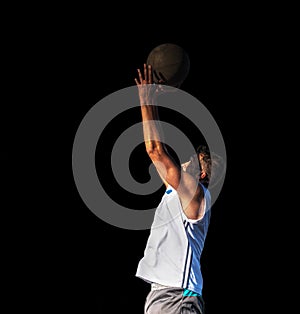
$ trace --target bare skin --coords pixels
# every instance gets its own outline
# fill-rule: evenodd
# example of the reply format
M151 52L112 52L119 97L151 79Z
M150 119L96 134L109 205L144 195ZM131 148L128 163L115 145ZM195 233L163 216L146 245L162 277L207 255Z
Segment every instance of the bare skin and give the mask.
M138 68L138 78L135 78L135 82L138 88L142 119L144 140L147 153L155 166L162 180L166 186L171 185L177 192L186 215L190 219L199 219L203 217L205 208L204 207L204 192L201 185L199 185L199 178L192 175L188 172L190 162L186 162L180 166L176 163L168 152L162 140L163 134L159 127L159 119L157 107L157 97L163 90L162 85L157 85L153 84L153 77L152 66L144 64L143 72ZM207 174L203 171L199 174L203 178ZM201 155L198 156L200 163L201 161ZM163 78L161 82L163 85Z

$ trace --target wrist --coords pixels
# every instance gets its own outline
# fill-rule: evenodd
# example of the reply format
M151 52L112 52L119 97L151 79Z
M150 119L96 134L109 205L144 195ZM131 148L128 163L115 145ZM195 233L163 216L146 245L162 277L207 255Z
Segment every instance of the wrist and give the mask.
M142 105L140 106L155 106L156 104L152 102L145 102L140 104Z

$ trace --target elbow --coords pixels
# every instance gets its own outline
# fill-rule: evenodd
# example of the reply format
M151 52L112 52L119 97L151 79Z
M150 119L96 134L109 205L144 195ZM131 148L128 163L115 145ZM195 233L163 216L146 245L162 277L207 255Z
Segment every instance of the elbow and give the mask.
M152 154L153 154L154 150L153 147L146 146L146 151L149 156Z
M148 155L151 159L152 160L160 160L165 152L162 146L162 145L155 146L151 145L146 145L146 151Z
M146 151L150 158L152 159L152 157L157 156L159 155L157 149L152 146L149 147L148 145L146 148Z

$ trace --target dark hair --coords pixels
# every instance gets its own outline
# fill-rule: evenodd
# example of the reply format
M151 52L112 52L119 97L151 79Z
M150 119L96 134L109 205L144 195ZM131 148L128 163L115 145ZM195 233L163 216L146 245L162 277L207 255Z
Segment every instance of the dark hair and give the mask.
M196 151L199 156L200 153L202 157L200 162L201 170L205 171L206 172L206 176L204 178L200 178L200 181L204 186L208 187L209 182L211 177L211 157L210 152L207 146L205 145L200 145L196 150Z
M215 153L210 151L206 145L201 145L196 149L197 154L201 154L202 157L200 162L201 164L201 169L205 171L206 172L206 176L202 179L199 181L207 187L209 186L212 187L216 184L217 184L225 172L225 163L223 158Z

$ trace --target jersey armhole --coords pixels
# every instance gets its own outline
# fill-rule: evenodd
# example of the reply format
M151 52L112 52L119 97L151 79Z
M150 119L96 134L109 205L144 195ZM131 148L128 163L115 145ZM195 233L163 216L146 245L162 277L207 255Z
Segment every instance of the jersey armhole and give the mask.
M192 219L188 218L183 210L182 209L182 213L184 217L183 216L184 220L185 220L193 224L201 222L205 216L206 212L206 199L204 196L204 199L203 199L205 203L204 206L204 212L203 216L197 219Z

